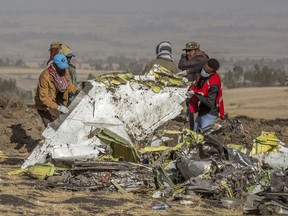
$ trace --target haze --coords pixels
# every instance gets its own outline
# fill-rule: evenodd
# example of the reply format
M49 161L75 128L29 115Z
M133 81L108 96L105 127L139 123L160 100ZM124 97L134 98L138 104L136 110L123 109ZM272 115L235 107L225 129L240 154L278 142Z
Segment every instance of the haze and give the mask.
M52 0L48 1L40 0L14 0L8 1L0 0L1 5L0 22L0 57L22 58L26 62L38 62L48 58L48 49L51 41L60 40L71 46L77 57L79 62L86 59L105 58L110 55L122 55L128 57L151 59L155 57L155 47L161 40L168 40L172 43L173 53L173 58L178 59L187 41L197 41L201 44L201 48L211 56L219 58L286 58L288 49L288 1L284 0L200 0L116 0Z

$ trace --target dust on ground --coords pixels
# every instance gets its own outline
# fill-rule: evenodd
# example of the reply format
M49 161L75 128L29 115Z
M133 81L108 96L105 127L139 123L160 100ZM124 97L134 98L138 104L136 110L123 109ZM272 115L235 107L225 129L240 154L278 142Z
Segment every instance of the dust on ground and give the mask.
M27 106L23 101L0 96L0 102L1 140L0 151L8 155L8 158L0 159L0 182L1 186L0 203L0 214L19 215L19 214L66 215L87 215L93 213L100 215L175 215L183 214L188 215L204 215L208 214L217 215L238 215L243 213L241 209L232 210L223 208L219 203L210 204L204 201L187 206L168 200L155 201L151 198L151 194L131 194L125 196L105 190L90 192L92 191L69 191L50 188L45 187L45 180L35 180L25 176L13 175L8 177L7 173L20 168L22 164L42 138L41 134L45 128L37 112L33 106ZM224 145L231 143L251 146L254 139L261 134L261 131L274 131L279 139L285 143L288 143L288 119L277 119L273 120L255 119L244 116L235 117L243 123L243 133L236 133L228 128L223 129L218 135ZM171 204L174 208L163 211L159 211L151 210L151 205L157 203L162 203L165 202ZM180 129L184 127L189 127L183 116L168 123L176 129Z
M19 100L11 98L0 96L0 114L1 130L2 132L0 136L1 143L0 147L0 151L7 153L5 154L20 155L27 156L32 151L39 141L44 138L40 135L43 132L44 128L42 121L39 116L35 108L27 106L24 101Z

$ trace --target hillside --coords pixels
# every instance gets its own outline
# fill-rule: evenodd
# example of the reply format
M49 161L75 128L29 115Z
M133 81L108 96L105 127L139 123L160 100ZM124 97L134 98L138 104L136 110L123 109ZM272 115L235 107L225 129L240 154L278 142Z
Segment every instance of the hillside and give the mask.
M286 36L288 15L286 9L288 5L286 1L275 1L277 2L258 0L252 1L232 1L220 0L216 3L210 0L199 1L183 0L177 2L170 0L143 1L126 0L109 2L102 0L95 1L87 0L85 4L72 0L68 5L66 1L39 2L34 0L21 1L17 0L8 4L3 0L1 0L0 31L1 42L0 47L0 57L22 58L26 62L41 62L47 58L49 45L53 40L61 40L71 45L80 63L83 59L96 58L101 58L113 55L140 58L154 58L156 45L163 40L171 40L175 61L179 59L182 49L188 41L198 41L203 49L211 56L218 58L279 58L286 56L288 40Z

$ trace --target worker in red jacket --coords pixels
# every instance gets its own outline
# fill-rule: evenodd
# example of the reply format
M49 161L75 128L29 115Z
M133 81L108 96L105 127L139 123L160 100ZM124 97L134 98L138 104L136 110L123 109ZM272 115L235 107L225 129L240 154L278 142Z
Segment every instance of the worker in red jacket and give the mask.
M187 95L190 100L189 108L191 113L195 113L198 112L198 115L195 121L194 126L194 131L198 131L198 130L206 127L214 123L219 114L222 120L224 120L224 105L222 95L222 89L220 77L217 72L220 66L219 62L215 59L211 57L201 70L201 76L198 81L196 86L190 86Z

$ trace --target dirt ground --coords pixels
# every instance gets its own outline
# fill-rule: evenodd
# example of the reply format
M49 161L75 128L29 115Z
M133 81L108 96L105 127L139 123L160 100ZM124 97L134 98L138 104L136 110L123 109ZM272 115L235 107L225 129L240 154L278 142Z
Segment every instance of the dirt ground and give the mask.
M200 201L191 205L183 205L170 199L158 201L151 198L151 194L131 194L124 196L120 194L102 190L93 192L84 190L82 191L72 191L49 188L45 187L45 180L35 180L25 176L17 175L7 175L8 172L19 169L24 161L29 155L37 144L42 138L41 134L44 128L40 118L33 106L28 106L22 101L6 97L0 96L0 111L1 131L0 138L1 142L0 147L0 151L9 157L0 159L0 182L1 186L0 201L0 215L33 215L37 214L46 215L89 215L91 214L104 215L205 215L209 214L214 215L237 215L242 214L241 209L232 210L223 208L218 202L212 203L205 202L205 200ZM233 132L227 128L218 135L224 145L231 143L244 144L248 147L252 145L253 139L260 135L262 131L275 132L278 138L288 145L288 119L283 118L271 119L264 119L264 115L260 118L253 118L246 116L239 116L233 111L234 116L230 119L237 119L241 121L244 129L243 133L238 133ZM172 204L172 209L161 211L151 210L151 205L157 203L165 203ZM189 127L186 123L175 121L175 125ZM231 106L235 102L226 101Z
M225 106L225 110L231 115L245 115L254 118L275 119L280 118L284 119L288 119L288 100L286 100L288 93L288 86L284 87L255 87L243 88L227 89L223 89L223 95Z

